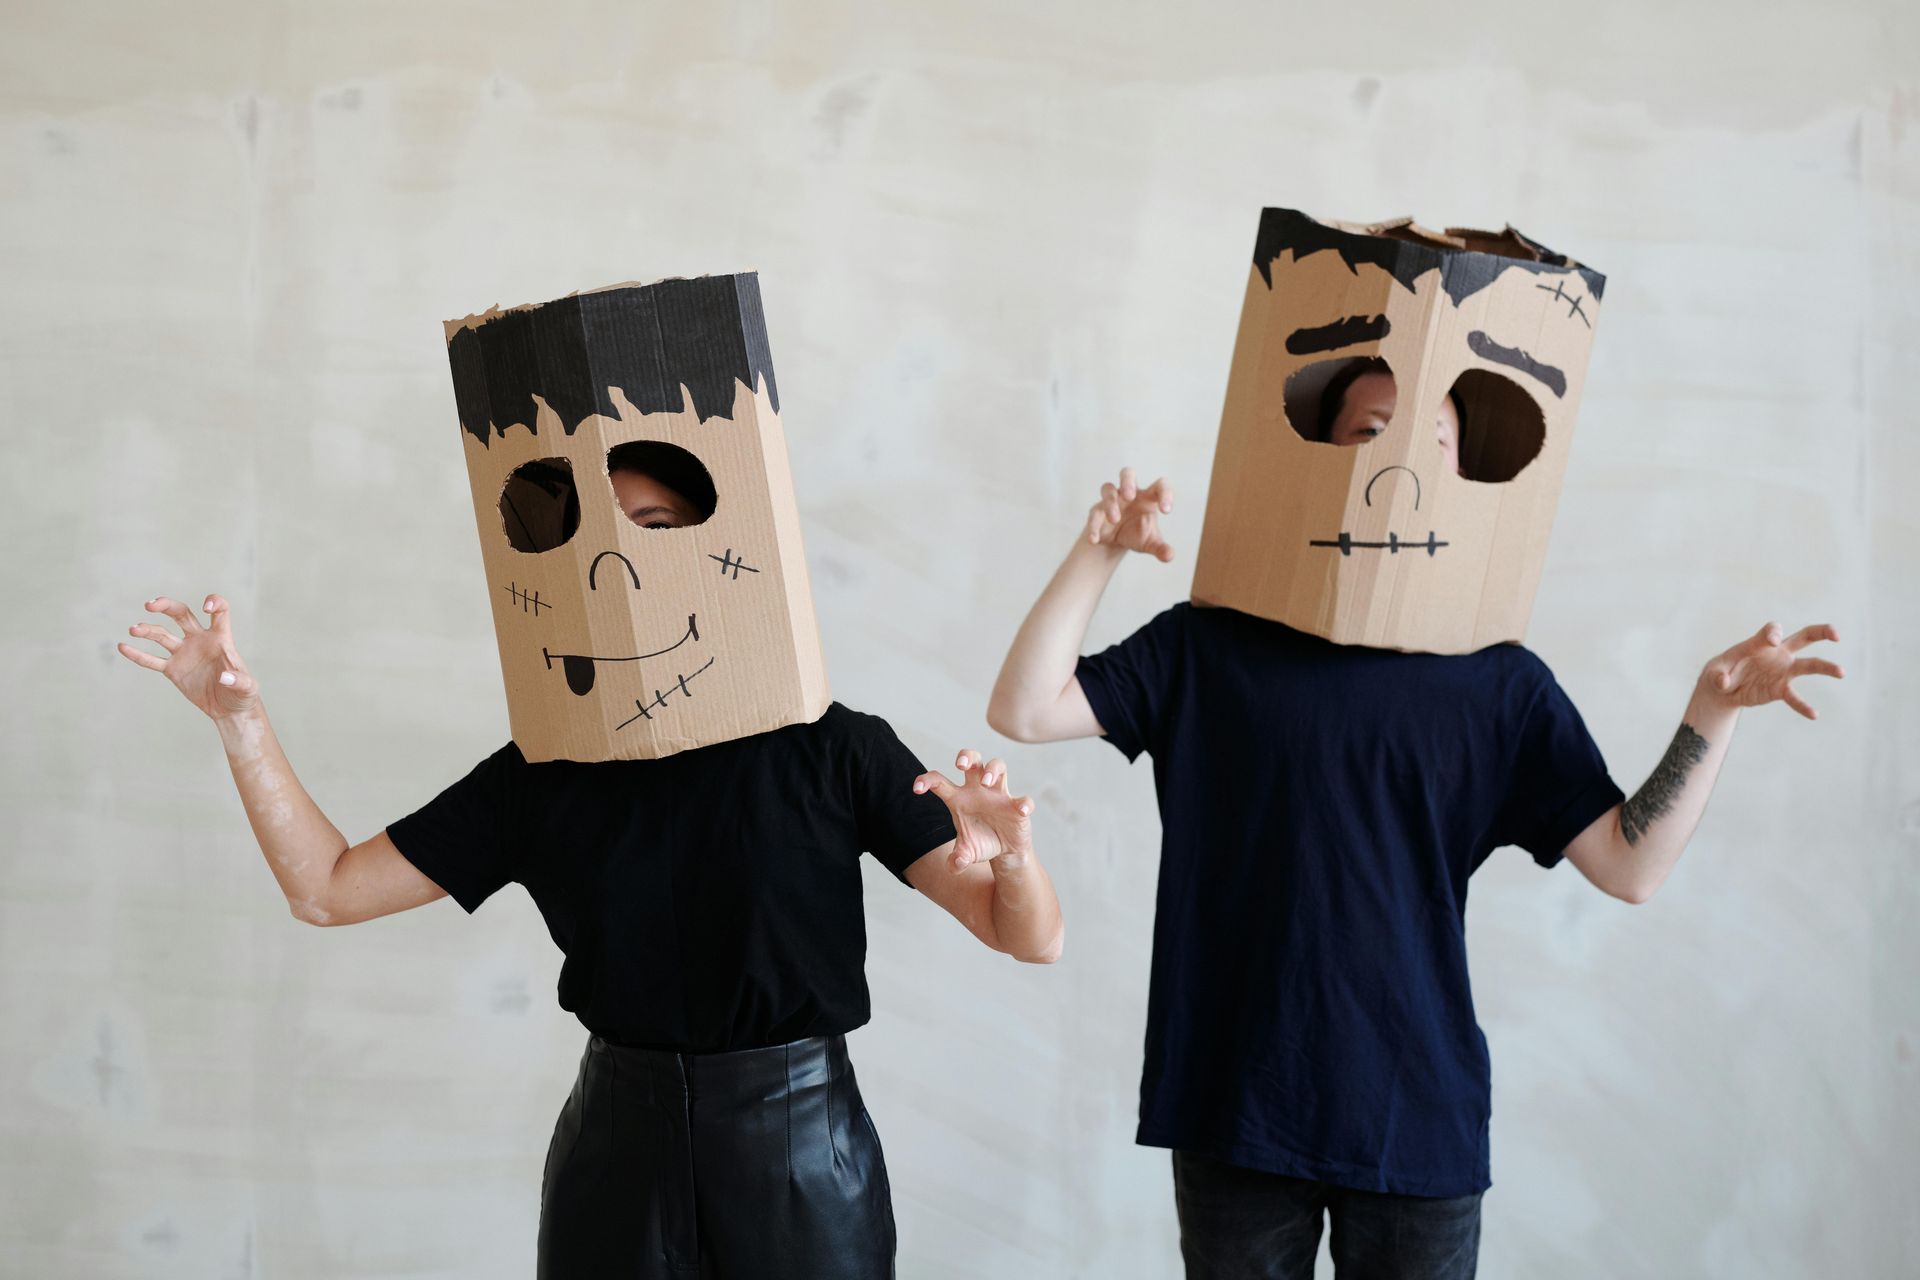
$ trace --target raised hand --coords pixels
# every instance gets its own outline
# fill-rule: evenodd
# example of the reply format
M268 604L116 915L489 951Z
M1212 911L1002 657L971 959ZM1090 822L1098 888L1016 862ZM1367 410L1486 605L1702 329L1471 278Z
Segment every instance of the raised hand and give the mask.
M1838 641L1837 629L1827 623L1805 627L1787 637L1775 623L1768 623L1758 633L1709 661L1700 679L1704 692L1734 707L1750 707L1781 700L1808 720L1817 719L1817 711L1800 697L1790 682L1801 676L1817 675L1840 679L1844 674L1841 666L1825 659L1795 656L1806 646L1817 641Z
M156 622L131 625L129 635L156 643L166 654L163 658L123 641L116 646L122 654L137 665L162 673L195 706L217 722L244 713L258 704L258 687L234 647L228 603L214 594L205 600L208 624L203 627L191 607L163 596L145 602L145 609L166 616L179 626L181 635Z
M1020 866L1032 852L1030 818L1034 807L1030 798L1010 795L1005 763L998 758L983 762L978 751L962 750L956 758L956 766L963 771L963 783L956 785L939 771L924 772L912 783L915 794L931 792L942 800L951 813L957 835L948 862L955 872L978 862L997 861L1002 867Z
M1170 561L1174 555L1173 548L1159 535L1158 518L1172 510L1172 488L1164 478L1144 488L1138 487L1133 468L1122 468L1119 484L1107 483L1102 486L1101 497L1090 510L1086 527L1089 543L1109 545L1153 556L1162 562Z

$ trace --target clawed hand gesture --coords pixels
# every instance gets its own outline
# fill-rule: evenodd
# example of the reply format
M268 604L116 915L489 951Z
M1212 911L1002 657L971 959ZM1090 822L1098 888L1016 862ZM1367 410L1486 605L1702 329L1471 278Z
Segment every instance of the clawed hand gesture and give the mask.
M1767 623L1758 633L1709 661L1703 673L1702 684L1709 693L1739 708L1781 701L1809 720L1817 719L1817 711L1800 697L1790 683L1797 677L1811 675L1843 679L1842 667L1825 659L1795 656L1806 646L1817 641L1838 641L1837 629L1827 623L1805 627L1787 637L1775 623Z
M963 773L963 782L956 785L939 771L924 772L912 783L915 794L931 793L939 797L949 810L957 833L949 858L950 869L958 871L979 862L999 861L1005 867L1019 866L1032 851L1031 830L1032 799L1010 795L1005 762L997 758L983 762L979 752L968 749L959 752L955 763Z
M1109 482L1102 486L1101 497L1090 510L1086 528L1089 541L1151 555L1162 562L1170 561L1174 555L1173 548L1159 535L1158 518L1171 511L1173 497L1170 484L1163 478L1144 488L1138 487L1133 468L1122 468L1118 485Z
M161 596L145 602L145 610L171 618L181 629L179 636L166 626L149 622L129 627L129 635L158 644L167 653L164 658L123 641L117 645L119 652L137 665L163 673L197 708L214 720L221 720L248 710L257 700L257 686L234 647L229 608L224 598L214 594L205 600L208 623L203 627L192 609L183 603Z

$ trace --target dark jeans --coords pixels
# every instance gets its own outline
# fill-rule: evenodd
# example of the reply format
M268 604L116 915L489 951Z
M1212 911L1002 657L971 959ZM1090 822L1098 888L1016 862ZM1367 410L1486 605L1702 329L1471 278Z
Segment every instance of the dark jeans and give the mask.
M1174 1152L1173 1170L1182 1249L1188 1280L1312 1280L1324 1214L1332 1218L1330 1249L1339 1280L1471 1280L1477 1267L1481 1195L1440 1199L1360 1191L1233 1166L1194 1153Z

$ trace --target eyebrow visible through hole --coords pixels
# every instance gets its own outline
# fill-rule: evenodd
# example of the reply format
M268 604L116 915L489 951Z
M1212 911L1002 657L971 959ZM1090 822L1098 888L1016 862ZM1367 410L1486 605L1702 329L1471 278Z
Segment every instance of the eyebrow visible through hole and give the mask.
M1551 390L1557 398L1563 398L1566 390L1566 379L1564 373L1556 367L1539 362L1523 350L1504 346L1494 341L1484 331L1474 330L1467 335L1467 347L1480 358L1527 374Z
M1384 339L1390 331L1390 322L1383 314L1371 317L1355 315L1327 325L1297 329L1286 338L1285 347L1290 354L1301 355L1334 350L1363 343Z

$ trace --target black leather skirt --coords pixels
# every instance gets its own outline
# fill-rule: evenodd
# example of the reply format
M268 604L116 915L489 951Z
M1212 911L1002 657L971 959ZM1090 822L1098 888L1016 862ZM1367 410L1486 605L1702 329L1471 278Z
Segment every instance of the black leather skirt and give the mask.
M573 1090L559 1116L546 1161L538 1242L539 1280L637 1280L654 1277L707 1280L875 1280L894 1276L895 1230L879 1136L867 1115L841 1035L722 1054L681 1054L588 1041Z

